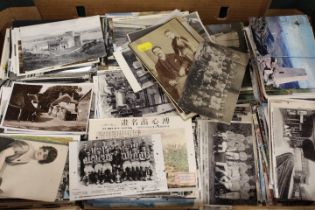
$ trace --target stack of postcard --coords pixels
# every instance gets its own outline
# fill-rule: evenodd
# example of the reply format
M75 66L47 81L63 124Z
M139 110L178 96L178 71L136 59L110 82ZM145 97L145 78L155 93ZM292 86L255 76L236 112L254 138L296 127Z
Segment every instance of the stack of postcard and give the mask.
M1 84L0 89L0 187L1 201L5 207L8 202L17 202L12 208L22 207L29 202L46 205L56 202L60 205L79 203L87 209L96 209L117 207L126 208L184 206L212 209L232 209L231 204L273 204L277 201L315 201L314 184L311 179L314 169L314 119L315 103L311 101L284 99L289 97L310 99L314 88L312 63L315 58L313 33L306 16L251 18L249 28L240 23L203 26L197 12L175 11L117 13L53 22L17 22L6 31L1 60L0 73Z
M253 78L255 81L255 87L260 94L260 98L273 98L277 97L296 98L314 98L314 85L315 75L313 71L313 67L315 63L315 43L312 28L307 16L303 15L295 16L265 17L254 17L250 19L250 23L246 30L246 36L253 58L251 63L254 69Z
M258 167L257 182L262 203L269 204L273 204L275 200L282 202L300 203L311 202L315 200L314 188L314 184L311 178L314 171L314 111L315 103L312 101L304 100L282 99L271 99L266 103L253 107L253 117L257 148L257 161L256 163Z
M36 24L34 25L22 24L22 26L17 26L7 30L2 59L1 64L1 79L11 78L15 78L27 80L42 79L56 79L56 77L60 77L64 79L71 77L77 77L82 76L92 71L95 64L99 62L100 58L106 56L106 50L99 16L80 18L76 19L56 22Z
M257 149L257 158L260 196L262 203L271 204L275 201L288 202L302 202L315 201L314 184L310 178L314 170L313 158L314 152L314 131L313 126L314 122L313 115L315 104L308 100L314 98L313 66L315 55L314 51L315 43L312 27L307 17L303 15L296 16L268 17L251 18L249 26L245 30L247 39L252 56L250 68L253 86L258 100L263 103L252 107Z
M242 83L248 60L248 54L221 46L211 45L209 36L205 37L202 30L195 30L196 24L189 21L181 17L175 17L167 21L163 24L141 33L137 31L138 37L131 39L130 47L145 67L161 86L176 106L178 110L186 114L193 113L204 115L216 120L227 123L231 121L233 113ZM228 97L234 98L228 107L223 107Z
M206 35L206 31L202 25L197 13L175 11L148 13L133 13L124 17L113 14L46 23L16 23L8 30L2 55L1 64L4 81L0 90L1 144L0 161L1 169L0 189L5 199L16 198L50 202L78 201L103 198L95 202L109 202L114 205L113 201L140 199L153 205L188 205L193 206L198 196L197 172L193 134L193 127L191 119L184 121L177 113L173 103L163 89L146 70L128 46L128 33L144 29L157 23L155 19L165 19L161 24L177 15L190 17L202 26L199 30ZM131 26L137 22L139 26Z

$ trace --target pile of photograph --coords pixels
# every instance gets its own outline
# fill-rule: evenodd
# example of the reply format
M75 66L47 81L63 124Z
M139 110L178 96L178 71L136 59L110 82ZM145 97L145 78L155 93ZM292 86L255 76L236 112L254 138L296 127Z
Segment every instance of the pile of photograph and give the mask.
M41 21L16 21L7 29L3 46L0 69L1 86L0 93L0 195L0 207L9 208L60 206L60 207L79 206L84 209L121 208L154 208L167 207L217 209L232 209L232 205L271 205L279 201L310 202L315 199L314 184L310 178L313 172L315 153L313 129L315 106L313 101L306 101L314 96L312 64L315 57L315 44L310 24L305 16L252 18L248 27L241 23L204 25L196 12L175 10L171 11L116 13L53 22Z
M254 128L256 137L257 151L259 174L258 173L261 198L268 203L281 202L299 204L312 203L315 199L314 183L311 177L315 173L314 156L314 119L315 103L311 100L315 99L314 88L315 74L313 68L315 60L315 44L313 30L307 16L302 15L294 16L266 17L254 17L249 19L249 26L245 28L246 39L249 44L248 48L251 55L250 68L254 92L260 103L252 107L254 115Z

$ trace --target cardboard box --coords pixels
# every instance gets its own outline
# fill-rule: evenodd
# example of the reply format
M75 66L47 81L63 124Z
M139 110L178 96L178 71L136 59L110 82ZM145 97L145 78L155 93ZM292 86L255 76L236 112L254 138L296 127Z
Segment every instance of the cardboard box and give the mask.
M188 0L32 0L27 2L32 2L25 6L25 1L12 0L10 5L8 5L1 10L1 6L2 2L0 2L0 50L2 46L5 28L9 27L13 20L54 20L69 19L78 17L78 12L87 15L85 16L97 15L101 15L107 12L119 12L142 11L151 11L172 10L177 8L183 10L198 11L204 24L215 23L233 22L238 21L247 21L248 17L255 16L261 16L265 14L272 0Z

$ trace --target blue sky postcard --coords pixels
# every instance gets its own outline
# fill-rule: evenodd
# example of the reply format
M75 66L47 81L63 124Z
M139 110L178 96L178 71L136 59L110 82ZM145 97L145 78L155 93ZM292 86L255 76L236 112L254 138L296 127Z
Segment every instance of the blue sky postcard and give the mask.
M296 16L284 16L272 17L250 18L250 27L253 40L255 44L254 50L256 57L261 79L263 80L265 87L265 91L267 95L287 95L296 96L297 94L303 97L309 97L310 93L314 93L315 89L315 73L314 69L315 65L315 45L314 36L311 25L308 20L307 16L301 15Z

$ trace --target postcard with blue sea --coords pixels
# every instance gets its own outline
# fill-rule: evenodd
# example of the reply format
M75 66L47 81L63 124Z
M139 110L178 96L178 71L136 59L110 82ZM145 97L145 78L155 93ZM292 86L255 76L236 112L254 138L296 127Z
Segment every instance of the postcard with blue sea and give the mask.
M309 92L315 92L315 45L314 36L311 25L308 20L307 16L303 15L296 16L263 17L250 19L250 27L255 45L255 51L261 78L264 82L267 95L285 95L298 94L310 97Z

